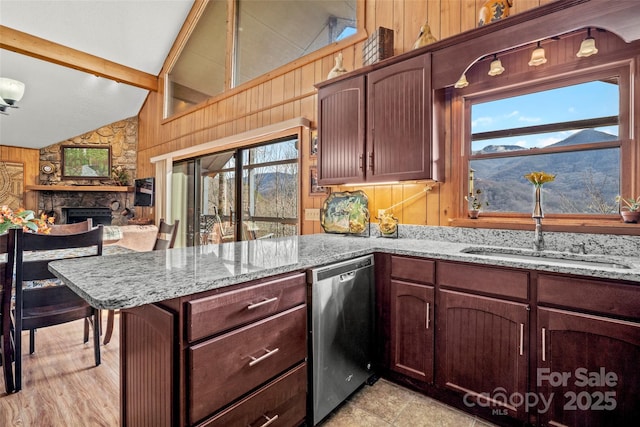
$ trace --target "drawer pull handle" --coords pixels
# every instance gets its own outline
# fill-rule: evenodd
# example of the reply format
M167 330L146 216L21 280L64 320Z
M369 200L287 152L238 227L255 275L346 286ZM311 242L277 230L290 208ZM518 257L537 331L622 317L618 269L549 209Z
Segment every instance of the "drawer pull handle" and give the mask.
M265 348L266 353L258 358L251 356L249 357L252 359L249 363L250 367L255 365L260 362L272 356L279 351L279 348L274 348L276 349L270 350Z
M546 361L546 328L542 328L542 352L542 361Z
M263 416L267 421L260 426L261 427L265 427L271 424L277 420L279 416L278 415L274 415L274 416L270 418L266 415L263 415ZM250 425L247 427L251 427Z
M247 309L250 310L254 309L267 304L274 302L278 300L278 297L274 297L272 298L263 300L263 301L256 303L251 304L247 306Z

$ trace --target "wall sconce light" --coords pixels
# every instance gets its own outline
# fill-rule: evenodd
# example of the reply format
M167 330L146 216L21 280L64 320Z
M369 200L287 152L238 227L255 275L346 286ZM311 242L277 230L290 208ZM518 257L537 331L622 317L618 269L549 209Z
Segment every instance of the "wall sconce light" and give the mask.
M598 51L595 45L595 39L591 35L591 29L588 27L587 36L581 43L579 50L576 55L578 57L587 57L597 53Z
M460 89L468 86L469 84L466 78L466 74L462 74L458 81L454 84L454 86L456 89Z
M488 75L492 76L496 76L502 74L505 70L501 63L501 59L497 59L497 57L495 53L494 56L493 60L490 65L490 71L489 69Z
M0 78L0 113L7 115L5 111L7 107L14 108L19 108L14 104L21 100L24 94L25 84L16 80L8 78Z
M537 47L532 53L531 59L528 63L529 66L538 66L546 63L547 61L545 54L544 48L541 47L540 42L538 40Z

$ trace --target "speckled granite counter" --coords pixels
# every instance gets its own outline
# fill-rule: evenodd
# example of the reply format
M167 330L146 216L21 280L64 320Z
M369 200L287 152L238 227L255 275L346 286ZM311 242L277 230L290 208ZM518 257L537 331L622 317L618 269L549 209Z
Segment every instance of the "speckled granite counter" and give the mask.
M128 254L78 260L55 261L50 264L50 269L80 295L96 307L106 309L130 308L287 272L298 271L375 252L380 252L530 269L640 282L640 239L628 236L561 235L563 233L550 233L545 236L552 251L563 245L584 244L591 256L630 266L626 269L569 265L547 262L542 258L534 260L519 260L462 253L465 248L483 246L503 246L509 241L511 247L528 247L530 233L492 230L462 230L449 227L403 227L406 234L397 239L350 237L340 235L320 234L278 239L270 239Z

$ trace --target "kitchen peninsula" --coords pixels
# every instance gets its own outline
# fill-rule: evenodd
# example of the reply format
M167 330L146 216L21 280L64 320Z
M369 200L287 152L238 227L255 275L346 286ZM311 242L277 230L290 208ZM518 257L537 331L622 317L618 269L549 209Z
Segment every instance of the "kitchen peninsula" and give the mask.
M489 409L464 403L503 385L510 393L547 392L543 387L536 387L537 368L569 370L571 360L559 358L563 350L559 333L567 343L584 322L593 328L589 336L608 346L607 338L623 342L624 357L600 350L607 358L603 367L618 374L617 411L604 414L618 422L638 415L640 373L626 365L640 356L640 277L639 239L611 236L547 233L547 247L560 250L566 262L541 257L533 260L490 252L508 242L515 248L530 248L530 232L406 226L400 239L349 237L325 234L261 240L111 256L100 259L56 261L49 268L92 305L106 309L121 309L122 424L129 425L152 421L154 425L226 425L243 420L259 425L278 416L283 425L297 425L305 419L306 379L306 271L313 267L372 253L376 254L377 337L381 349L378 362L380 374L505 426L526 422L541 424L559 420L577 426L584 418L565 419L561 406L544 412L495 400ZM493 343L496 339L513 343L513 350L502 355L494 348L502 377L488 382L459 376L450 364L464 342ZM399 347L396 335L405 333L397 317L414 315L416 310L403 310L406 292L426 289L426 314L432 329L423 330L428 356ZM469 318L451 316L463 307L476 313L500 313L505 328L482 335L466 338L455 324ZM260 374L231 360L236 353L251 366L261 365ZM601 416L603 411L573 411L572 417ZM583 242L588 256L565 251ZM492 366L479 358L475 362L492 374ZM469 248L483 248L485 252L468 253ZM574 261L598 260L594 266ZM151 395L145 389L162 390Z

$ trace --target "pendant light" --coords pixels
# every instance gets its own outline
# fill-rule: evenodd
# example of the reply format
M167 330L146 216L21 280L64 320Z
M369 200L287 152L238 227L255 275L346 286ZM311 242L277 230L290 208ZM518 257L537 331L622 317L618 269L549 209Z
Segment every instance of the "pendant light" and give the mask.
M459 79L454 85L454 86L456 89L460 89L468 86L469 84L466 78L466 76L467 75L463 74L462 75Z
M497 58L496 54L493 55L493 60L490 65L490 69L488 73L488 75L492 76L496 76L502 74L505 70L501 63L501 60Z
M546 63L547 61L545 54L544 48L541 47L540 42L538 40L537 47L532 53L531 59L528 63L529 66L538 66Z
M598 50L595 45L595 39L591 35L591 31L589 27L587 31L587 36L581 43L580 48L576 55L578 57L587 57L596 54Z
M25 84L19 81L8 78L0 77L0 113L6 115L6 108L19 108L14 104L20 101L24 94Z

